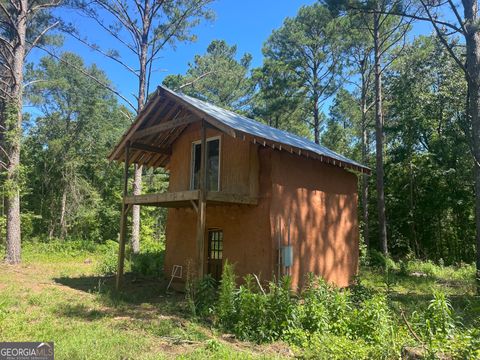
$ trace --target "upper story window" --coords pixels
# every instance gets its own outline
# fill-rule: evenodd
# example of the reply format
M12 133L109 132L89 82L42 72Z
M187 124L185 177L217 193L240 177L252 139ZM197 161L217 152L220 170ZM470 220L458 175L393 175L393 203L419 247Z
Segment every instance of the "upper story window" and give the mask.
M220 137L207 139L207 153L206 174L207 180L206 187L208 191L219 191L220 161ZM192 164L191 189L199 189L199 183L201 159L201 142L197 141L192 144Z

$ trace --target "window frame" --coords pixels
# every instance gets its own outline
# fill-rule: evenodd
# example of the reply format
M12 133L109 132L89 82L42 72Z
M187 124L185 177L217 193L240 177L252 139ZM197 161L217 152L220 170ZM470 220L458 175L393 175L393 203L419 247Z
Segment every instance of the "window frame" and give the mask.
M207 249L208 253L207 256L207 260L218 260L223 261L223 253L224 249L223 242L224 232L222 228L208 228L207 231L208 248ZM221 249L219 248L212 248L212 241L217 244L221 244ZM214 233L218 234L219 238L217 239L210 238ZM215 255L213 258L212 255L212 251Z
M214 191L218 192L221 191L221 185L222 151L222 136L220 135L210 137L206 138L206 143L208 147L208 142L216 140L220 141L219 142L219 148L218 171L218 180L217 178L218 186L217 190L206 190L209 191ZM191 143L191 147L190 156L191 154L190 163L190 190L196 190L194 187L194 180L195 168L194 164L195 158L195 146L201 144L201 140L196 140Z

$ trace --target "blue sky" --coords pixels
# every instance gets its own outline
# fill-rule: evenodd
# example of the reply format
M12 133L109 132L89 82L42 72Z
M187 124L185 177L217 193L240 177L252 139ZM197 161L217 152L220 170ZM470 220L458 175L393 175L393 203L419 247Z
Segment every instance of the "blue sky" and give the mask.
M203 54L211 41L217 39L224 39L231 45L236 44L240 55L246 52L253 54L252 67L260 66L262 62L262 55L261 50L264 42L274 29L279 28L286 17L294 16L302 5L313 4L315 0L217 0L210 7L215 13L215 21L201 23L194 31L199 39L193 43L179 43L175 49L169 48L164 51L156 64L156 69L152 77L152 88L161 83L164 77L170 74L184 73L195 54ZM134 102L132 94L137 92L137 80L121 66L109 59L91 50L71 37L66 35L64 45L55 52L72 51L82 56L88 64L95 63L105 71L117 89ZM104 48L115 48L116 43L91 22L72 11L62 10L60 15L73 23L84 36ZM45 54L40 50L36 50L30 60L35 61ZM126 57L128 64L136 64L135 58L126 53L121 54Z
M282 24L285 18L295 16L301 6L312 4L316 0L217 0L210 6L216 16L215 20L203 23L193 30L199 39L193 43L177 43L176 49L166 48L157 62L152 76L151 89L155 89L156 85L160 84L165 76L185 72L189 63L196 54L203 54L211 41L217 39L226 40L230 45L237 44L239 57L247 51L253 55L252 67L260 66L262 62L262 48L263 44L274 29L278 29ZM54 52L70 51L81 55L87 64L95 63L104 70L116 88L134 104L135 100L132 94L137 92L137 79L120 65L98 53L88 48L77 40L69 36L65 36L64 45ZM71 10L60 10L58 15L74 24L81 34L104 49L122 49L124 45L120 45L90 20L82 17L77 13ZM417 23L411 36L432 31L425 23ZM120 53L129 65L133 66L137 64L136 57L126 51ZM40 50L35 50L30 59L35 62L41 56L46 55ZM325 106L328 112L328 101Z

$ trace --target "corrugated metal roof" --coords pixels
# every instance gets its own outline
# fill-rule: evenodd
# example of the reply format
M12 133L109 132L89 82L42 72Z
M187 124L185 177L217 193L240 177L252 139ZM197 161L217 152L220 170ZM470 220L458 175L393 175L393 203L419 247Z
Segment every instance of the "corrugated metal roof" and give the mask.
M321 145L315 143L307 139L288 132L274 128L254 120L225 109L179 92L176 92L160 85L161 89L181 99L203 112L219 121L225 125L235 130L249 134L253 136L261 138L297 148L307 150L321 156L325 156L335 160L368 170L368 168L361 164L329 149Z

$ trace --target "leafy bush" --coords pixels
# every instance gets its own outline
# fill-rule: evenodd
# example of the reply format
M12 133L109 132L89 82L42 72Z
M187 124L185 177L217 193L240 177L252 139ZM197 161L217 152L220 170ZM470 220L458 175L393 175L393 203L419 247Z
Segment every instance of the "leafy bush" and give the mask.
M242 339L260 342L272 340L267 325L267 318L269 310L267 307L267 296L261 294L254 290L253 285L252 277L245 277L245 285L241 285L235 298L235 308L236 316L233 318L235 322L227 325L227 328L232 329L237 336ZM227 319L221 319L221 323L227 323Z
M217 297L216 295L217 281L212 276L208 275L199 280L194 278L188 272L187 276L186 289L186 298L188 306L192 316L201 316L205 317L213 312L213 308Z
M360 232L359 247L359 262L361 267L369 266L370 264L370 258L368 249L367 245L363 236L363 231ZM364 228L364 223L363 220L360 224L360 228Z
M477 326L470 329L463 328L463 325L456 321L454 312L449 300L443 292L436 291L427 308L422 313L414 313L412 317L414 323L417 331L426 349L429 358L433 358L444 357L458 359L476 359L480 358L480 331Z
M453 316L453 310L449 301L444 293L436 291L426 310L420 314L414 314L413 317L417 322L417 327L426 346L427 350L431 357L435 357L435 354L441 350L445 350L448 346L447 342L453 338L455 327L455 322Z
M96 267L96 272L100 275L108 276L116 274L117 270L118 262L118 243L111 241L107 241L102 247L102 254L101 258ZM125 271L128 271L130 264L128 260L129 259L125 259Z
M131 254L131 271L134 273L147 276L159 276L163 274L164 252L144 252L137 254Z
M410 274L415 272L419 273L423 273L430 277L445 280L455 281L474 280L475 272L475 264L461 264L458 266L444 266L440 264L438 266L431 261L410 260L406 265L407 273Z
M289 328L296 327L298 318L298 303L292 293L291 286L291 279L288 275L279 279L279 283L271 282L269 286L269 290L267 294L267 330L268 328L267 336L272 340L280 339Z
M302 353L302 358L308 359L331 360L349 360L353 359L357 360L378 359L386 358L385 354L385 350L382 345L372 345L367 343L361 339L352 339L346 336L339 336L327 332L325 333L320 332L310 333L301 329L295 329L291 331L290 342L295 350Z
M300 306L298 314L299 318L299 323L301 328L312 333L314 332L329 331L329 313L326 305L324 301L324 287L317 287L318 284L313 274L308 274L306 285L302 294L303 302L303 306Z
M223 328L227 330L232 330L232 326L236 321L237 316L235 307L236 287L236 277L234 271L233 265L229 264L228 260L226 260L223 269L222 278L220 282L219 293L218 297L217 310L219 321Z
M424 315L425 327L426 333L429 338L436 338L444 340L451 335L456 326L453 317L453 310L449 300L443 292L434 291L434 297L431 301Z
M455 340L452 344L452 351L458 359L480 359L480 328L473 328L475 329L470 329L465 332L459 332L456 336Z
M369 294L360 295L360 288L353 293L348 290L343 290L328 284L321 278L317 278L310 274L307 278L306 285L299 297L291 291L290 277L282 277L278 283L271 282L265 292L254 282L253 276L245 276L243 285L236 289L235 278L231 266L227 265L222 282L217 306L219 322L225 330L233 331L239 338L257 342L267 342L279 340L285 340L294 345L301 347L308 343L324 338L326 334L344 339L356 340L374 346L385 343L390 338L393 324L385 296ZM344 343L339 342L339 347ZM345 341L351 345L351 341Z
M201 316L203 315L211 314L216 300L216 294L217 282L212 276L208 275L202 279L198 282L196 295L195 302L196 313Z
M97 244L92 241L80 239L69 239L67 240L51 239L48 242L44 241L29 241L24 243L22 250L26 256L33 255L58 255L74 257L88 253L94 253L99 250L103 250L104 246Z
M382 295L375 295L371 298L366 300L357 308L353 311L351 320L352 334L353 338L362 339L369 343L381 344L384 340L389 338L392 324L390 310L387 305L386 298Z
M283 278L278 285L270 282L267 293L254 282L254 277L249 275L244 278L244 284L237 289L235 282L236 278L231 265L226 262L224 269L219 291L217 307L218 321L224 330L233 331L239 338L259 342L273 341L279 339L291 327L296 325L297 312L296 303L291 293L291 283L288 277Z
M149 237L142 237L140 245L140 254L130 254L131 271L136 274L147 276L160 276L163 274L163 270L165 249L163 240L158 241Z
M394 270L398 270L398 266L393 259L392 260L389 256L385 256L381 253L375 250L371 250L369 256L369 262L370 266L377 268Z

